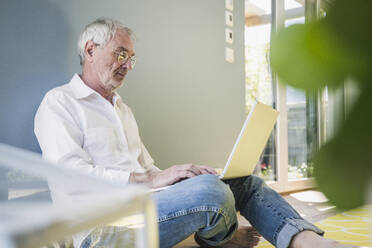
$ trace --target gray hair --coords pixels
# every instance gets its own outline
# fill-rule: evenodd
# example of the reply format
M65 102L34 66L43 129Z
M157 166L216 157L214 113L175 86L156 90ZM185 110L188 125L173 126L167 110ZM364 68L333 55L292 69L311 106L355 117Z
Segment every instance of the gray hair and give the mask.
M97 19L91 23L85 26L84 30L80 34L78 42L78 52L80 59L80 64L83 65L85 58L85 53L84 53L86 42L91 41L103 48L114 37L117 30L124 30L129 35L132 40L135 38L134 33L130 28L126 27L118 21L108 18L102 17Z

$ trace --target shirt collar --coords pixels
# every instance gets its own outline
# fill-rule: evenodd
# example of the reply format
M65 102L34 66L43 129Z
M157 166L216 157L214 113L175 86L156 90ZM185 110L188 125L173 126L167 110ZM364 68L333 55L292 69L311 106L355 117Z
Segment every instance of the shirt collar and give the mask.
M74 74L74 75L69 84L71 88L73 93L77 99L85 98L86 97L94 93L99 94L96 92L85 84L82 80L80 76L78 74Z
M114 106L116 102L121 101L121 99L122 99L120 95L115 91L114 94L112 101L112 102Z
M84 83L79 75L75 73L69 84L71 88L73 93L77 99L81 99L86 97L92 94L97 94L99 95L96 91L91 88ZM114 105L116 101L121 100L121 97L115 90L114 95L112 101Z

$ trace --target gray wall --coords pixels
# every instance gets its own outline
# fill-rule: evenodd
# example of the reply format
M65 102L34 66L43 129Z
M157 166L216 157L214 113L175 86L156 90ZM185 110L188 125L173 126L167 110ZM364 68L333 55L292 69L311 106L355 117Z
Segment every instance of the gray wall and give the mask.
M135 114L143 140L159 167L165 168L173 164L190 162L215 166L224 164L244 119L244 4L243 0L234 0L234 7L235 63L231 64L224 61L225 41L225 9L223 0L132 0L110 1L88 0L81 1L71 0L66 1L48 0L2 0L0 4L0 119L0 142L9 144L35 151L40 151L33 133L33 116L43 96L48 90L69 80L74 72L81 72L76 51L76 42L80 31L84 25L97 17L106 16L120 20L136 32L137 39L135 46L138 62L136 67L127 78L125 86L118 91Z

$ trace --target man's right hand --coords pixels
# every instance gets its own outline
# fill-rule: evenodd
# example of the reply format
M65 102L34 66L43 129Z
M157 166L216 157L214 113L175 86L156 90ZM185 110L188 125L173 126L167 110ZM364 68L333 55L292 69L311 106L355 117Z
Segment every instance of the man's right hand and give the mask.
M204 174L212 174L217 175L217 172L213 168L203 165L184 164L180 165L175 165L165 170L157 172L141 173L131 173L129 181L131 183L143 183L147 185L151 188L157 188L166 186L171 185L177 182L196 176Z

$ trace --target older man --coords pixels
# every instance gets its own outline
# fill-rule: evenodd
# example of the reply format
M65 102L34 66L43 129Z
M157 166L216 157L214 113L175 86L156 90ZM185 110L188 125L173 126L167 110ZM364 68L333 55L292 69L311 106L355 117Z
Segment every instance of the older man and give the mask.
M131 30L118 22L107 18L101 18L86 26L81 35L78 43L82 69L82 75L75 74L69 83L49 91L44 98L35 117L35 132L42 150L44 158L67 167L124 185L131 183L142 183L154 188L175 184L171 188L155 193L154 197L157 205L161 247L171 247L195 232L195 240L204 247L251 247L257 243L258 237L251 229L237 229L236 210L240 212L265 238L278 247L335 247L340 245L320 237L323 232L305 220L275 192L267 187L261 179L254 176L222 181L215 176L216 172L211 167L188 164L175 165L165 170L158 169L141 141L135 119L129 107L124 104L115 90L123 84L126 74L133 69L136 61ZM93 244L100 246L108 242L120 242L120 231L107 236L87 234L74 239L75 247L89 247ZM52 200L57 200L66 194L54 191Z

